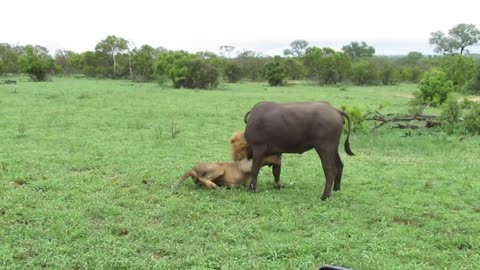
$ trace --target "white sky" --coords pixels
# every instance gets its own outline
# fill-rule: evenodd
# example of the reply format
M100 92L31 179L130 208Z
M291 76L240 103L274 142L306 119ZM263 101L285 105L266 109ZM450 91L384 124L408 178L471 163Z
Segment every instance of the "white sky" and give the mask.
M419 51L423 53L432 53L432 47L427 43L431 32L440 30L446 33L450 28L459 23L475 24L480 30L480 0L433 1L411 0L380 1L372 0L332 0L328 1L314 0L269 1L255 0L159 0L112 1L91 0L4 0L0 5L0 42L25 45L36 44L47 47L51 53L60 48L81 52L94 49L96 44L108 35L115 35L133 41L136 46L147 44L155 47L162 46L171 50L182 49L193 52L207 50L217 53L220 45L234 45L237 51L252 50L266 54L281 54L294 39L305 39L313 46L328 47L340 50L342 45L355 41L365 41L376 48L376 55L395 54L405 54L411 51ZM470 52L480 52L480 46L470 47Z

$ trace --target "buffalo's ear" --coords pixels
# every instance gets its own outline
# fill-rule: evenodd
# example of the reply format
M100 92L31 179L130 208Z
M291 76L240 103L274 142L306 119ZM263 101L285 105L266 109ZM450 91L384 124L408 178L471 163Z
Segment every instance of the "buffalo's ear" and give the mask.
M232 144L238 140L234 137L232 137L229 139L229 143Z

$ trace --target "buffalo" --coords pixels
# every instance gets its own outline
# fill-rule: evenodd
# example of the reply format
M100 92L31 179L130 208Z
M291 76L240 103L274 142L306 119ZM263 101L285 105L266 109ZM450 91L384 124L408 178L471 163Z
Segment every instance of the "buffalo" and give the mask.
M350 117L344 112L331 106L328 102L310 102L288 103L260 102L253 106L251 110L245 114L244 120L246 124L245 137L250 146L249 157L253 159L251 183L248 190L255 193L257 180L263 157L267 155L280 155L284 153L303 153L310 150L315 149L320 158L326 181L324 191L321 199L325 200L331 195L332 187L336 191L340 190L343 167L343 163L338 152L338 148L344 124L343 117L348 120L348 131L344 146L345 152L349 155L354 155L350 148L349 140L351 125ZM275 188L280 188L280 180L281 164L273 164L272 171L274 178L274 184Z

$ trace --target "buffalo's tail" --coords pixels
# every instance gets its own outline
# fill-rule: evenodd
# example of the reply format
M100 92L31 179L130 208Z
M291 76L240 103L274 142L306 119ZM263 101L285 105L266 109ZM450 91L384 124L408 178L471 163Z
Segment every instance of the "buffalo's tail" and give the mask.
M244 123L247 124L248 118L249 115L251 111L248 111L244 116Z
M345 151L348 155L353 156L354 154L351 149L350 146L349 140L351 129L351 122L350 118L348 114L340 110L338 110L340 114L341 114L347 119L348 125L348 129L347 136L345 141L344 146Z

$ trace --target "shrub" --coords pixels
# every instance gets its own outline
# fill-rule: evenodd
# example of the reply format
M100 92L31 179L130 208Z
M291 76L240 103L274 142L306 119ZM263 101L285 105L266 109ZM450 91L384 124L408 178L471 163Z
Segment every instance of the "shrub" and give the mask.
M361 112L360 108L356 106L351 107L341 106L342 111L343 111L349 115L351 121L352 127L352 131L354 132L362 130L364 127L365 118L365 114ZM347 129L348 131L348 125L344 125L345 132Z
M286 72L280 60L280 57L276 56L274 60L265 64L265 76L271 86L278 86L283 85L284 81L286 77Z
M427 105L436 106L440 105L445 102L451 92L453 92L453 85L452 81L448 80L446 74L442 70L438 69L433 69L424 74L424 75L418 86L420 91L417 95L416 98L420 99L420 102Z
M18 60L22 72L29 74L33 81L43 81L47 80L47 75L56 71L58 71L58 67L56 66L54 61L52 57L48 53L48 52L38 47L34 47L29 45L25 47L25 52Z
M204 59L202 59L195 55L182 51L171 51L169 52L163 52L159 54L155 67L155 71L158 77L167 76L172 81L175 88L198 88L205 89L217 87L219 74L218 70Z
M235 63L231 62L229 62L225 64L224 71L224 76L227 81L231 83L234 83L240 80L242 76L242 71L239 65Z
M468 93L474 93L472 94L480 93L480 61L477 65L476 72L473 77L464 87L464 91Z
M441 66L447 77L453 84L455 90L458 91L468 82L473 78L476 72L476 68L473 59L460 55L451 55L445 57Z
M378 69L374 62L371 60L367 59L363 59L359 61L352 64L351 73L351 79L355 85L370 85L375 83L378 77Z
M464 126L467 133L474 135L480 135L480 106L479 104L475 104L464 117Z
M454 98L449 97L443 105L441 113L440 118L442 129L446 132L450 134L454 131L460 119L461 115L461 106L458 101Z

